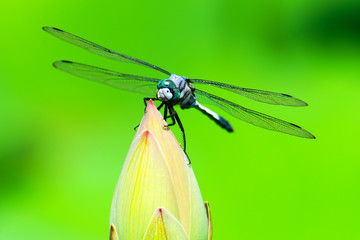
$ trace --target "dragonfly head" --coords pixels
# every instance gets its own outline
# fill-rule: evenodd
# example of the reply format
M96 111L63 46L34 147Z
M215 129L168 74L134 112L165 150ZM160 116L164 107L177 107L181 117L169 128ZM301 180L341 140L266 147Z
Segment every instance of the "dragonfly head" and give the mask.
M158 89L157 93L157 97L162 101L166 101L177 100L180 98L180 91L176 86L175 82L170 79L164 79L159 81L157 87Z

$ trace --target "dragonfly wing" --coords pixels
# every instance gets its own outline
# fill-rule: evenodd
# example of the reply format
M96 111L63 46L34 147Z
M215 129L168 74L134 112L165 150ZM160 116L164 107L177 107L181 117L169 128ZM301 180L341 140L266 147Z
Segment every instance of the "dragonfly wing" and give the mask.
M307 106L308 104L299 99L292 96L286 94L254 89L246 88L242 88L237 86L211 81L199 79L191 79L190 82L197 84L203 84L213 86L227 90L244 96L251 99L261 102L277 105L292 106L296 107L303 106Z
M156 66L141 60L132 57L121 53L116 52L111 50L89 41L77 36L56 28L50 27L43 27L43 30L65 41L77 46L85 49L89 51L98 55L106 57L111 59L129 63L132 63L149 67L164 73L168 75L172 75L169 72Z
M120 73L113 71L92 66L73 62L69 61L58 61L53 64L55 68L57 68L63 71L77 76L83 78L108 85L116 88L144 94L148 96L156 96L156 88L157 84L160 79L151 78L127 74Z
M196 89L196 97L198 101L218 106L226 112L239 119L257 126L270 130L281 132L292 135L305 138L315 138L313 135L304 129L294 124L281 120L259 112L246 108L234 103L219 97L203 91Z

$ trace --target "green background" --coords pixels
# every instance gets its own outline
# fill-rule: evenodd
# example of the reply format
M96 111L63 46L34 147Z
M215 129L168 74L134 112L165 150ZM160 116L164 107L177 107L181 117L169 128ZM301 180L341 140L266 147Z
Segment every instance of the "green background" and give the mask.
M56 60L66 59L103 67L122 72L161 78L163 74L138 66L117 62L94 55L57 39L41 30L42 26L54 26L78 35L112 49L150 62L177 74L233 84L240 86L289 93L309 103L307 108L293 108L259 103L216 89L211 92L250 108L275 116L302 126L316 136L316 140L303 139L258 128L234 118L216 108L212 108L230 121L236 131L232 134L227 133L194 109L178 112L187 131L188 151L204 200L210 201L214 227L214 239L360 239L359 135L360 47L360 1L291 0L283 1L161 1L39 1L2 1L0 19L0 239L107 239L112 194L128 149L135 133L133 127L140 122L144 108L141 95L122 91L78 78L54 69L50 64ZM174 132L181 137L175 125Z

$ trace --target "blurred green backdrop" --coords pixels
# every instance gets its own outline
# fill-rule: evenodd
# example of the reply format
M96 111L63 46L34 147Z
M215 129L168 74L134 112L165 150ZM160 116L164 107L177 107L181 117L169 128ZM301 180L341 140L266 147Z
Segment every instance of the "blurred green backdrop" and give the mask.
M233 125L235 133L229 134L195 110L178 111L187 131L188 149L204 200L210 201L214 225L214 239L360 239L359 135L360 45L360 1L291 0L281 1L222 1L218 0L196 1L69 1L2 1L0 36L1 51L0 62L0 239L107 239L110 206L113 192L126 154L135 133L133 127L140 122L144 108L141 95L122 91L78 78L54 69L50 64L56 60L72 60L123 72L156 77L164 77L160 73L144 68L99 57L55 38L40 30L43 25L58 27L112 49L150 62L180 75L219 81L246 87L289 93L309 103L309 108L295 108L266 105L227 93L226 98L246 106L300 125L314 134L317 140L303 139L261 129L235 119L220 111ZM221 90L213 89L214 94L225 95ZM178 129L174 127L176 134L180 137Z

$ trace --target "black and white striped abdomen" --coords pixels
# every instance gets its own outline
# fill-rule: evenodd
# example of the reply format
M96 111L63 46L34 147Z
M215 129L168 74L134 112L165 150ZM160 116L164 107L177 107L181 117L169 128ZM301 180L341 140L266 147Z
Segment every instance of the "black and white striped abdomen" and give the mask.
M231 132L233 132L233 129L231 125L223 118L216 113L202 105L200 103L196 101L196 102L194 107L199 110L206 115L211 119L217 123L220 126L224 128L228 131Z

